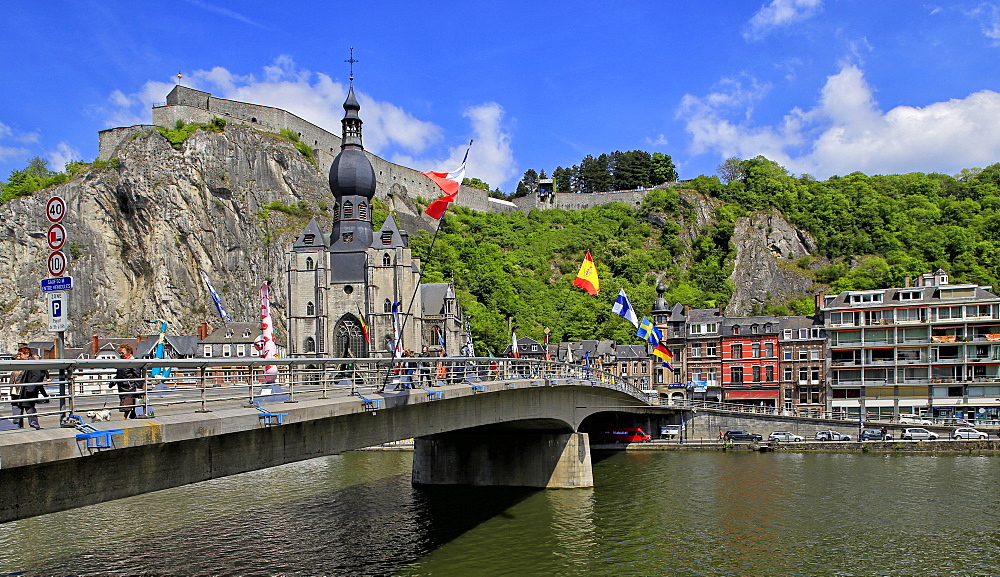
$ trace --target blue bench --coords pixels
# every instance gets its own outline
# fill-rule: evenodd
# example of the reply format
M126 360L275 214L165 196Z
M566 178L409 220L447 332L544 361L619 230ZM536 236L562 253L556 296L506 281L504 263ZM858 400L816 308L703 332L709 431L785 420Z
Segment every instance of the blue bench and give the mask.
M422 384L417 385L426 392L429 400L438 400L444 397L442 391L432 391Z
M96 430L80 433L76 435L76 439L85 439L87 448L109 448L114 447L112 435L123 434L125 430L119 430Z
M100 430L85 422L80 415L70 414L67 420L80 432L76 436L77 439L85 440L87 448L93 449L110 448L114 446L113 439L113 435L119 434L123 434L124 430L117 429L109 430Z
M535 386L541 386L541 381L537 379L531 379L529 382L530 386L534 387Z
M355 391L354 395L358 396L362 402L362 405L365 410L369 410L373 411L377 409L381 408L382 403L383 399L372 399L364 397L360 392Z
M261 422L264 426L278 425L283 424L283 418L289 413L279 413L271 412L265 409L256 401L250 401L259 412L259 415Z
M508 382L504 382L504 385L506 389L510 389L517 388L517 384L515 382L509 381Z
M485 392L485 386L480 384L470 384L476 394L477 393Z

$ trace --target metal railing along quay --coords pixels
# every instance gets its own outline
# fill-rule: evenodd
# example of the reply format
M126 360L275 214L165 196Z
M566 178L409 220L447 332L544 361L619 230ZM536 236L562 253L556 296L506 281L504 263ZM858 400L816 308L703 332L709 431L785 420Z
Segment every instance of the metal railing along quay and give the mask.
M13 417L11 392L16 393L21 385L10 383L12 371L39 369L47 370L50 378L43 383L49 395L47 405L42 397L35 408L40 418L57 416L62 423L72 414L109 410L113 419L119 419L119 395L140 395L136 406L142 417L150 418L160 414L210 411L214 408L233 408L256 402L294 402L298 400L356 396L362 399L399 390L458 385L470 386L479 391L485 383L527 380L538 386L578 385L605 387L623 392L647 403L653 399L631 380L595 368L552 361L483 357L408 357L403 359L373 358L320 358L263 360L258 358L116 359L0 360L0 420L28 418L23 415ZM137 393L117 392L116 369L140 368L141 378L142 388ZM277 375L265 375L266 365L277 366Z

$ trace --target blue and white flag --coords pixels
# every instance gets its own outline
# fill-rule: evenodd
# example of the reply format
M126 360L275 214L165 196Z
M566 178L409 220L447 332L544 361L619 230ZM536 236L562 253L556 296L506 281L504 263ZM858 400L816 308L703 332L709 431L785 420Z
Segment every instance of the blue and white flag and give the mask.
M651 344L656 345L659 343L662 338L662 334L657 328L653 326L651 321L644 316L641 322L640 322L636 336L642 338Z
M218 313L222 319L229 322L233 322L233 320L224 308L220 297L214 288L205 272L201 270L201 274L204 280L217 308Z
M639 328L639 322L634 310L631 305L625 292L624 289L620 289L619 295L617 297L611 311L617 314L628 320L637 328Z

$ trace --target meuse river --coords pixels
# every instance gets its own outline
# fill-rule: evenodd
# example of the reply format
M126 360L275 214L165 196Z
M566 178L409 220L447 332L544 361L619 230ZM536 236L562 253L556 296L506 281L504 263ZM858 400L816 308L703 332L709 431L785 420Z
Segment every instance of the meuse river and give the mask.
M684 452L598 454L594 489L548 491L411 487L409 452L355 452L280 467L0 525L0 575L431 575L435 576L722 575L1000 575L1000 457L948 454Z

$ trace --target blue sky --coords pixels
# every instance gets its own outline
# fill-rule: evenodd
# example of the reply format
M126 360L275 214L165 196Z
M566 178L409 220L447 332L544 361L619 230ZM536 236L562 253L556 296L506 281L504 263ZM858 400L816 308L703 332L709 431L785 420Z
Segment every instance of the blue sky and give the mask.
M280 107L338 133L348 74L349 47L355 47L355 87L362 105L365 147L383 157L420 170L456 169L468 139L475 139L467 173L510 192L526 169L547 170L577 164L587 154L636 149L671 154L683 179L712 173L724 158L766 155L794 173L824 177L856 171L877 174L917 171L950 173L1000 162L1000 1L923 2L910 0L637 1L377 2L278 3L259 1L186 0L137 2L56 1L4 3L3 82L0 86L0 180L38 155L58 170L70 159L94 160L99 129L151 122L150 105L163 100L181 72L184 84L224 97Z

